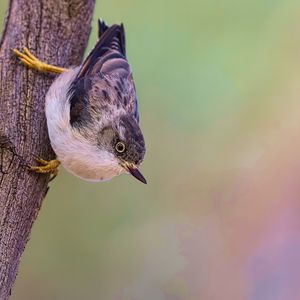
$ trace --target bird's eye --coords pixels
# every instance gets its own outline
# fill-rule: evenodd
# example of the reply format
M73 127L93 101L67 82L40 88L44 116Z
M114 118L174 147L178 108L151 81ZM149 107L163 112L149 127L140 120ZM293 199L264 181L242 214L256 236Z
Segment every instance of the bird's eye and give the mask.
M119 153L123 153L126 149L126 147L124 143L122 142L118 142L115 147L116 151Z

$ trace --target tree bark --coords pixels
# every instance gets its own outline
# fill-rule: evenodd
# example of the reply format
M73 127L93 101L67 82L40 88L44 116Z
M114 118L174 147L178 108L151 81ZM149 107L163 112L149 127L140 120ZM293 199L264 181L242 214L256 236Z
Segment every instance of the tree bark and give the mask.
M6 300L10 295L12 286L15 280L21 255L29 238L30 232L41 206L42 200L46 195L48 188L49 176L36 174L27 170L26 164L35 165L35 156L53 160L54 155L49 142L44 111L44 103L45 95L53 80L53 76L39 73L24 66L19 61L12 53L11 48L21 49L25 46L40 59L51 64L67 67L80 64L89 37L91 20L94 6L94 0L11 0L8 11L5 27L0 44L0 300Z

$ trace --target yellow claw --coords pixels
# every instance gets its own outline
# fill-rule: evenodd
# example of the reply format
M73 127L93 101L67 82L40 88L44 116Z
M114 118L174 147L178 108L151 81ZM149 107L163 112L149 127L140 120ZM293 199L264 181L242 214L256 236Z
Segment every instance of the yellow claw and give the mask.
M16 49L12 49L12 50L19 58L22 62L22 63L31 68L37 70L41 72L50 72L60 74L66 71L67 69L56 66L50 65L41 61L31 53L27 47L23 48L24 53L23 53Z
M57 160L51 160L49 161L39 158L35 160L41 165L39 166L31 166L30 165L29 170L37 173L47 174L51 174L53 179L58 173L58 168L60 164L61 163Z

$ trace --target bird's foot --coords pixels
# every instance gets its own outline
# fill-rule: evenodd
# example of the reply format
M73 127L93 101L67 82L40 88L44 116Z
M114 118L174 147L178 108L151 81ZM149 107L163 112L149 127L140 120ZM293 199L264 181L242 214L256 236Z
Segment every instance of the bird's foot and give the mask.
M48 64L41 61L30 52L28 48L24 47L23 49L24 53L23 53L16 49L12 49L12 50L19 58L25 65L33 69L37 70L41 72L47 72L60 74L67 70L67 69L51 65Z
M51 180L52 179L58 174L58 168L60 164L61 163L57 160L52 160L48 161L40 158L37 158L36 161L41 165L39 166L31 166L30 165L29 170L37 173L47 174L51 174L52 176Z

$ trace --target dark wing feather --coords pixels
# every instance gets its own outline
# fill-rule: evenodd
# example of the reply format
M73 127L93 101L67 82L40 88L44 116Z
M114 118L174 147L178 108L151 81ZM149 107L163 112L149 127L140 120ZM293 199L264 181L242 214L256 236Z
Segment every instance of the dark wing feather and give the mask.
M98 38L100 38L103 34L109 27L107 25L104 21L105 20L99 19L98 20Z
M71 94L70 103L70 121L71 125L75 125L83 126L87 124L91 118L89 110L87 109L88 105L88 96L87 91L90 89L91 85L91 81L87 78L81 78L83 79L76 80L72 85L69 92Z
M115 57L122 58L126 60L125 37L125 33L123 24L119 25L113 25L109 28L103 21L99 20L99 39L95 47L86 59L78 75L78 78L88 75L90 73L94 73L95 69L99 71L104 63L111 58L112 52Z
M128 112L133 114L138 121L137 103L134 84L130 67L126 59L125 40L125 33L123 24L117 25L107 26L104 21L99 20L99 27L98 31L99 39L95 47L85 60L77 76L72 84L69 92L71 96L70 99L71 108L70 115L70 121L72 126L81 125L85 124L89 119L91 107L100 106L104 106L105 102L118 106L120 103L124 106ZM107 94L110 97L102 97Z

